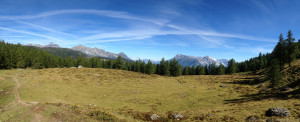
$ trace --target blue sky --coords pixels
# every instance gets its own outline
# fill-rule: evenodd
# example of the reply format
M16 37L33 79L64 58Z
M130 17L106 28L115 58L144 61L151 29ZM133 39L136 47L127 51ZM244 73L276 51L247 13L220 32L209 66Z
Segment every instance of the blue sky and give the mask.
M177 54L182 54L203 57L207 55L219 59L229 59L233 58L238 61L242 61L258 55L259 52L265 53L271 52L277 42L280 33L286 34L288 30L292 30L296 39L300 38L300 0L0 0L0 38L10 43L33 44L40 44L44 45L53 42L68 48L81 44L90 47L97 47L115 53L123 52L133 59L137 58L159 60L163 57L167 59L174 57Z

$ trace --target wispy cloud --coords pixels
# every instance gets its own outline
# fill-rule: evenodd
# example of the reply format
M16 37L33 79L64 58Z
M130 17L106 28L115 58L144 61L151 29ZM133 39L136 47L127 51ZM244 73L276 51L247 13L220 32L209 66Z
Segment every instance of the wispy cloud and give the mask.
M34 33L26 31L20 30L9 28L4 27L0 27L1 31L2 30L14 32L25 34L31 35L34 36L46 38L58 41L60 41L60 39L45 35Z
M67 33L59 31L56 31L56 30L45 27L30 23L24 21L16 20L15 21L19 23L28 25L38 29L43 30L50 32L57 33L55 34L60 34L66 36L73 37L74 38L78 38L78 37L72 34Z
M272 39L264 38L248 36L247 35L235 34L222 33L214 31L210 31L197 29L194 29L181 27L177 25L172 25L170 24L166 26L183 31L187 33L188 34L193 34L198 35L202 38L204 39L207 38L202 36L214 36L219 37L236 38L249 40L260 41L269 42L273 42L276 40ZM214 43L219 43L212 40L206 40Z
M67 10L59 10L43 12L38 14L32 15L27 15L9 16L0 16L0 19L15 19L19 20L28 19L34 19L51 16L65 14L90 14L104 16L110 17L117 18L125 19L142 21L154 23L160 25L162 25L169 21L162 19L155 19L140 17L131 15L126 12L115 11L103 10L85 9L69 9Z

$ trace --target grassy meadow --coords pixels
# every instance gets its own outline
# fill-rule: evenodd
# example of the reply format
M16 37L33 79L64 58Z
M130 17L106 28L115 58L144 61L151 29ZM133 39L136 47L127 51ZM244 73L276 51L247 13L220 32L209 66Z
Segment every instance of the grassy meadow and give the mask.
M257 95L261 90L267 87L267 82L265 87L258 87L263 80L264 75L253 75L250 73L246 73L230 75L206 75L171 77L167 77L156 75L147 75L139 73L120 70L88 68L49 68L51 69L0 70L0 110L0 120L5 121L104 121L145 121L149 120L149 116L154 113L162 117L161 121L172 121L167 117L172 113L179 113L185 116L183 121L243 121L248 117L253 115L259 117L262 121L271 117L265 117L265 112L272 107L284 107L290 110L291 116L287 118L280 118L283 120L295 120L300 118L300 103L298 98L283 99L267 97L263 95ZM23 106L16 103L13 89L16 84L13 80L13 76L17 78L21 87L18 90L21 100L29 104L29 106ZM225 88L219 86L225 85Z

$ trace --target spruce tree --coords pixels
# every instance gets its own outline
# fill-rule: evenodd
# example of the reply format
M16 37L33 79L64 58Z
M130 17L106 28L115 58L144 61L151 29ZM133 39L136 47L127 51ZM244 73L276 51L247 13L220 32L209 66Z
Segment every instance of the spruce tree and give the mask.
M170 75L176 77L180 75L181 75L181 66L176 59L172 59L171 61L170 59Z
M166 74L165 69L165 61L163 57L160 62L159 71L159 75L165 75Z
M200 66L200 70L199 75L205 75L206 74L205 69L203 66Z
M268 77L270 80L271 85L270 83L270 85L272 88L276 88L282 85L283 85L282 78L282 76L280 72L280 68L278 63L277 60L272 60L271 62L271 66L268 73Z
M196 74L194 75L200 75L201 66L199 65L197 65L196 70Z
M237 68L236 63L234 59L232 59L228 61L228 64L227 73L230 74L236 73Z
M296 51L296 46L294 42L295 40L295 38L293 38L293 32L292 34L291 30L288 31L287 40L286 38L287 42L288 56L288 58L287 56L289 66L291 66L291 63L295 58L297 54Z
M149 75L152 74L153 74L154 70L154 67L151 61L149 59L148 62L146 66L146 70L145 73Z
M218 68L217 69L216 73L217 75L221 75L225 74L225 69L224 65L220 64Z
M185 66L183 69L182 75L189 75L188 66Z

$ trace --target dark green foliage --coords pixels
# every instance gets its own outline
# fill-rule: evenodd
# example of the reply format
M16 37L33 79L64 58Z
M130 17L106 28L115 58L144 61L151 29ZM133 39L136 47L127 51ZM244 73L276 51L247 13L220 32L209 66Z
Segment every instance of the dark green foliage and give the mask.
M149 75L154 73L155 69L154 71L154 66L150 60L148 60L148 64L147 62L145 73Z
M271 66L268 73L268 77L271 81L270 83L272 84L270 85L272 88L276 88L282 85L283 84L282 81L282 76L280 72L280 68L279 64L277 60L272 60L271 62Z
M140 71L141 73L145 73L146 69L146 65L144 61L143 60L140 66L142 67L140 67Z
M279 39L279 41L275 47L272 53L273 53L274 57L274 58L278 59L280 67L280 70L283 70L284 64L285 64L287 60L286 61L288 53L287 50L287 45L286 40L283 39L283 36L281 32Z
M232 60L229 60L228 64L227 73L230 74L236 73L237 69L237 67L236 63L234 59L230 59Z
M287 40L286 38L287 42L287 48L288 52L287 50L288 53L287 58L289 66L291 66L291 62L295 59L297 54L297 49L298 51L296 44L293 42L295 42L295 38L293 38L291 30L288 31Z
M170 75L176 77L181 75L181 66L176 59L172 59L170 62Z
M217 64L213 63L209 65L209 74L213 75L217 74L217 70L216 65Z
M195 66L191 66L193 67L188 67L189 69L189 75L195 75L196 74L196 70Z
M188 66L184 67L182 74L183 75L189 75L188 67L186 67Z
M123 69L124 63L124 62L121 56L117 56L119 57L115 60L114 67L116 69Z
M225 69L224 65L220 64L218 68L217 69L216 73L217 75L221 75L225 74Z
M201 66L199 65L197 65L196 70L196 75L200 75L201 70Z
M160 67L159 65L160 72L159 70L159 75L166 75L166 76L170 75L170 70L169 72L170 68L169 70L170 66L169 68L169 62L164 60L164 58L162 58L162 60L160 62Z

